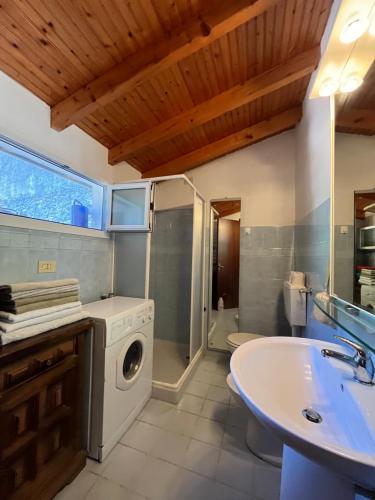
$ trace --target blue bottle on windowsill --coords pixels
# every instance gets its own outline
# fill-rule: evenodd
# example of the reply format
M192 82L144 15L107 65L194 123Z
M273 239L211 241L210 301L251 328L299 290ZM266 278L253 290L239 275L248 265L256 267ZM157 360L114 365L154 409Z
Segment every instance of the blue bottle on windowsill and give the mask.
M87 207L83 205L80 201L76 200L74 200L74 201L71 208L71 217L72 225L78 226L81 227L88 227L88 215L89 211Z

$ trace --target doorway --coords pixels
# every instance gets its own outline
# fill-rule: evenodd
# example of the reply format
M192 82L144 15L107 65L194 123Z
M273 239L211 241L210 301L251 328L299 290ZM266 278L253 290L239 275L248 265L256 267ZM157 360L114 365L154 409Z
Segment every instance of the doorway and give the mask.
M241 200L237 199L233 200L216 200L211 202L211 263L210 267L211 275L211 286L208 343L208 348L222 350L229 350L226 341L228 334L238 331L239 313L239 272L240 250L240 234Z

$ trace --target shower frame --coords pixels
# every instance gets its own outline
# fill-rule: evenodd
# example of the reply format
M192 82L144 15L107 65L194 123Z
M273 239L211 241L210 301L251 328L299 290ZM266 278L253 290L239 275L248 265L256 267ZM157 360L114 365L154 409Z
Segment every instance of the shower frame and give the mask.
M153 380L154 394L162 399L166 399L172 402L177 402L193 372L197 362L203 353L206 323L204 320L206 307L206 240L205 236L206 212L206 201L193 184L185 175L172 175L168 176L130 181L120 186L134 186L149 183L151 192L155 193L155 189L158 183L167 181L180 180L188 184L192 191L193 199L193 229L192 250L191 295L190 300L191 308L190 315L189 364L176 384ZM146 236L146 246L144 268L144 298L149 298L152 228L148 231L143 231ZM117 290L115 285L115 292L126 295L126 290ZM150 211L154 210L152 197ZM128 228L125 233L133 233ZM194 353L194 346L198 348ZM111 186L112 190L117 186Z

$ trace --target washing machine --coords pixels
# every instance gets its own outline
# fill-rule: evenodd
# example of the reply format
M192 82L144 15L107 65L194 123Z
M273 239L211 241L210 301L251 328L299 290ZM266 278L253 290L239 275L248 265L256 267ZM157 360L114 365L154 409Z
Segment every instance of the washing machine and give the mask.
M114 297L85 305L84 307L94 321L94 335L92 346L91 392L88 455L101 463L136 418L151 395L152 381L154 305L152 300L121 297Z

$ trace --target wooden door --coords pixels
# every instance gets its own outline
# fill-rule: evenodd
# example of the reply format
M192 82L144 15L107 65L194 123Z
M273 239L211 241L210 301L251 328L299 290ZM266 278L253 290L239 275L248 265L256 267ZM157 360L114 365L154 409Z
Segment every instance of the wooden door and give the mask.
M240 222L231 220L219 219L218 224L217 266L217 298L222 297L224 301L224 309L237 308L239 303L239 254L240 232Z

